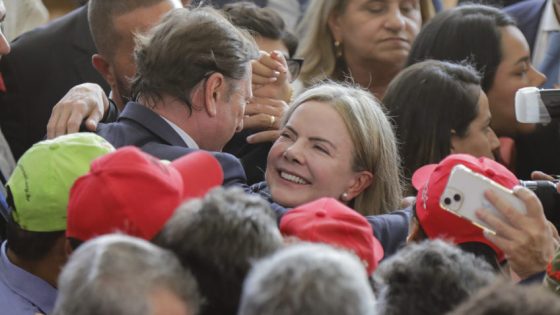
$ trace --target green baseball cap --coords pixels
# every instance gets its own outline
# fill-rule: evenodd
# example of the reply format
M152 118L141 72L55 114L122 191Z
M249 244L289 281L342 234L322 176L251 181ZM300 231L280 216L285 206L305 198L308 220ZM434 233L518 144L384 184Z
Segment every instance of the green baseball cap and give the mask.
M69 196L69 192L76 179L88 172L92 161L98 157L115 150L111 144L96 134L90 133L77 133L58 137L54 139L42 141L34 145L22 155L6 185L10 192L13 200L12 219L24 230L34 232L50 232L66 230L67 207Z

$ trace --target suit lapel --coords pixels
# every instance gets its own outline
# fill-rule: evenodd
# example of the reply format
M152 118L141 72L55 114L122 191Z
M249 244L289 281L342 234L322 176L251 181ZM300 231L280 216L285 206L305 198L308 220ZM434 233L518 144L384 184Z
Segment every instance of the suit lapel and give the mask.
M536 40L537 35L539 28L541 18L546 5L546 0L538 0L536 1L530 1L523 3L516 4L520 6L524 6L524 9L521 10L508 12L508 10L505 11L512 14L516 18L519 28L522 32L527 40L531 51L533 51Z
M128 119L136 122L164 141L171 145L177 146L186 147L185 143L182 139L169 124L162 119L159 115L144 106L134 102L129 102L117 120Z

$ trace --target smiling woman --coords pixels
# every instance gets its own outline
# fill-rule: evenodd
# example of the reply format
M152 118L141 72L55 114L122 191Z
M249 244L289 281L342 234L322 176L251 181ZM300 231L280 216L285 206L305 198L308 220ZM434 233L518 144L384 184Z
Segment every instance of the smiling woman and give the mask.
M398 208L401 196L399 161L393 130L378 101L368 92L358 88L331 83L325 83L312 88L299 96L284 117L281 136L273 145L269 153L266 174L266 184L257 184L255 190L269 190L272 201L284 207L294 207L324 197L333 197L349 205L361 214L368 215L386 213Z

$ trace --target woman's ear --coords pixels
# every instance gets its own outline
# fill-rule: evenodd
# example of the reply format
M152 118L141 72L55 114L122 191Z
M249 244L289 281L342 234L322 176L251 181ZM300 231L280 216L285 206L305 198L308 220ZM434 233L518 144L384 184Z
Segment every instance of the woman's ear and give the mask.
M342 35L340 23L340 17L339 13L335 10L333 10L329 15L327 22L328 27L331 33L334 40L334 41L338 42L342 42Z
M356 174L354 178L350 184L348 189L345 192L345 197L348 201L353 199L361 193L373 183L374 177L372 173L368 171L361 171Z

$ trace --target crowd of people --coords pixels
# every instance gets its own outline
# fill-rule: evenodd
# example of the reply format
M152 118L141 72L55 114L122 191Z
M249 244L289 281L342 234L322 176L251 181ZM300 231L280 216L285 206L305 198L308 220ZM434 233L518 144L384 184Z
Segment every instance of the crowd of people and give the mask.
M0 33L0 287L0 314L292 315L455 314L556 314L560 313L560 268L559 203L542 203L536 193L523 186L526 179L553 182L560 170L560 127L556 121L546 125L519 123L515 116L515 93L522 87L560 88L560 0L527 0L502 8L481 4L464 4L448 9L419 0L298 0L289 5L271 1L88 0L71 13L9 41ZM460 191L446 184L460 166L492 188L475 195L476 186ZM478 205L471 218L453 213L447 203L467 204L466 197ZM11 14L0 0L0 21ZM560 185L551 197L560 201Z

